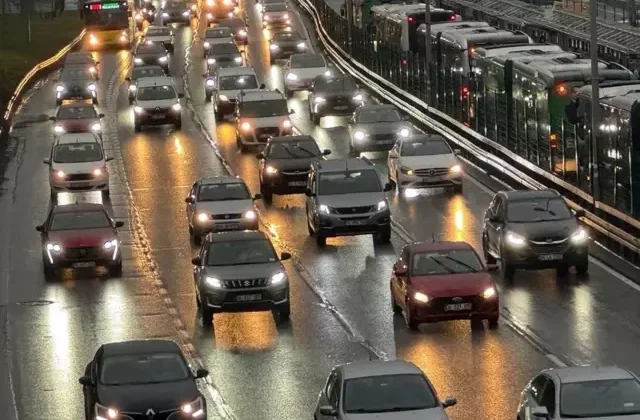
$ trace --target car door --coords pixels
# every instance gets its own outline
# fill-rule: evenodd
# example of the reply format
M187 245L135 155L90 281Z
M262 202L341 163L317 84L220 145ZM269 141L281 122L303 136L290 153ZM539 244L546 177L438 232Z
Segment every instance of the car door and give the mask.
M312 170L309 176L308 181L308 187L312 195L306 198L306 204L307 218L310 225L315 226L316 218L317 193L316 188L317 183L316 178L316 173Z
M497 242L498 238L497 237L502 225L499 223L491 221L491 218L495 217L500 215L501 210L503 207L503 199L501 195L496 195L489 208L485 215L485 229L487 240L488 250L495 252L499 252Z
M392 272L391 285L391 292L396 302L404 302L405 298L404 291L402 284L403 283L402 276L396 275L396 269L403 267L406 271L409 257L408 247L404 246L401 252L400 257L394 265Z
M544 374L540 374L529 383L521 395L521 401L519 407L519 411L518 415L520 420L534 420L531 414L532 409L540 406L545 387L549 381L548 377Z
M197 181L192 186L188 194L188 197L192 197L194 201L186 204L186 209L187 217L189 224L191 224L195 210L195 201L197 197L197 194L200 183L201 182Z
M320 411L320 407L330 405L329 398L332 394L337 382L338 378L338 374L336 370L332 371L327 380L326 384L324 388L320 393L318 399L317 406L314 415L314 419L318 420L327 418L327 416L322 415Z

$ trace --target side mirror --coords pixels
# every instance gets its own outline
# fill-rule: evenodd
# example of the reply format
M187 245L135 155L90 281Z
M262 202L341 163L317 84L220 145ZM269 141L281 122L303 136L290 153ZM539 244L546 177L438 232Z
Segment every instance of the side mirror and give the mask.
M258 193L253 196L253 200L259 200L263 198L262 194Z
M179 93L178 96L178 98L184 98L184 93Z
M585 210L581 209L575 211L575 217L578 218L585 217L586 215L586 214Z
M384 191L387 192L392 190L392 185L390 183L386 183L384 187Z
M194 258L191 261L193 265L200 266L202 262L201 258L199 256Z
M322 151L322 155L325 156L327 156L331 154L332 153L331 150L327 149L325 149Z
M286 252L282 252L280 256L280 261L284 261L288 260L292 258L292 255L290 253Z
M206 369L200 368L198 369L197 369L195 377L197 379L201 379L206 377L209 376L209 371Z
M532 408L531 413L533 418L538 419L549 419L549 414L547 408L543 406L539 406L539 407Z
M308 197L312 197L313 195L313 193L311 189L307 187L306 189L305 187L305 195Z
M265 84L261 84L259 88L260 89L266 89L266 85Z
M126 76L125 81L130 82L132 81L131 77L127 77Z
M457 399L452 397L447 397L442 403L443 408L447 408L453 406L457 404Z
M261 152L261 153L256 154L256 158L259 159L263 159L265 158L264 153Z
M39 225L35 227L36 231L41 232L45 231L44 230L44 225Z
M104 113L100 113L99 115L98 113L98 118L104 118L105 116L105 114Z
M185 203L191 204L195 201L193 196L187 196L189 197L185 198Z
M112 157L106 157L105 160L105 162L109 162L114 160L114 158Z
M122 221L116 221L115 223L115 227L118 228L122 228L124 226L124 222Z
M92 380L90 376L83 376L79 378L79 383L84 386L88 386L89 387L94 385Z
M295 114L295 111L292 109L290 109L289 114L291 115Z
M338 413L337 414L337 410L330 406L321 406L319 409L321 415L325 416L329 416L336 417Z
M58 119L54 116L50 116L52 117L49 117L49 120L54 122Z
M52 164L51 163L50 159L44 159L43 162L44 164L48 165Z
M489 219L491 222L496 223L502 224L504 221L502 217L500 216L491 216Z
M404 276L407 274L407 270L405 266L398 266L394 267L394 274L397 276Z
M458 155L461 154L462 150L461 152L461 149L455 149L453 150L454 154Z
M398 156L397 152L392 150L393 151L389 151L389 157L392 158L398 158Z
M487 271L491 272L496 271L498 270L499 266L496 264L488 264L487 267Z

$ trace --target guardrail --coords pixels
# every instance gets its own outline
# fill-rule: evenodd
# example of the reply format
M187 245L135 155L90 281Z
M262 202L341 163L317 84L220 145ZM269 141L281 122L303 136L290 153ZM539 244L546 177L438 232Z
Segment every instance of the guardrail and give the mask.
M575 197L593 204L594 208L606 212L640 230L640 222L608 206L594 201L592 197L583 191L543 170L498 144L472 130L445 114L429 106L419 98L402 90L395 85L370 70L350 56L329 35L323 26L317 7L309 0L296 0L299 6L311 16L319 39L326 52L341 69L363 83L378 96L408 113L420 123L442 134L449 140L463 149L470 160L490 173L512 183L532 189L557 188L566 191L571 191ZM605 245L633 263L640 262L640 238L608 222L572 200L566 199L573 210L585 210L586 216L581 220L597 232L599 238L606 238Z

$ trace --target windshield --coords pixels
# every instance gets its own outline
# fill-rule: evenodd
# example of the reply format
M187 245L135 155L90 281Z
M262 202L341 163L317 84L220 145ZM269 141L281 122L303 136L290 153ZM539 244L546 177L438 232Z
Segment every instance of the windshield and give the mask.
M507 209L507 220L511 222L533 222L548 221L568 219L573 217L563 198L557 198L551 198L533 199L508 202Z
M327 66L322 56L318 55L311 55L309 56L302 56L298 57L294 56L291 60L291 68L323 68Z
M177 96L173 87L171 86L152 86L150 87L142 87L137 90L137 99L141 101L175 99Z
M127 385L157 383L181 381L190 378L189 369L182 357L175 353L160 353L156 354L126 355L113 356L104 358L101 368L100 382L104 385Z
M357 123L382 123L386 122L390 123L403 121L402 117L399 112L395 109L362 110L361 108L358 118Z
M81 229L95 229L110 228L111 225L106 215L103 211L87 211L83 212L64 212L54 213L50 226L50 231L70 230Z
M72 54L68 55L64 62L64 64L74 65L85 64L89 64L93 65L93 60L92 56L83 54L78 54L70 53Z
M244 183L222 183L218 184L206 184L200 186L197 195L197 201L218 201L241 200L247 200L251 198L249 191Z
M321 92L351 92L357 90L355 83L348 78L326 79L322 78L315 83L314 90Z
M163 70L159 67L149 67L145 68L134 68L132 75L132 79L135 80L145 77L160 77L165 75Z
M205 38L225 38L230 37L232 36L232 32L230 28L221 28L219 29L211 29L206 31Z
M273 100L255 101L241 102L239 109L241 117L252 118L260 118L289 115L287 108L287 101L283 99L275 99Z
M402 143L401 156L424 156L448 154L452 153L451 149L445 141L437 140L421 140L413 141L409 140Z
M129 25L129 20L128 11L111 9L107 10L90 10L84 9L84 16L85 26L87 30L96 29L101 29L105 30L114 29L128 29Z
M476 254L471 250L445 250L447 251L426 252L413 254L410 274L414 276L422 276L466 273L483 271L483 267Z
M79 67L76 69L64 69L61 76L61 81L83 80L87 80L94 79L88 68L84 67Z
M172 33L171 32L168 28L151 28L147 30L146 35L149 36L168 36Z
M60 107L57 114L57 119L76 119L93 118L97 118L97 113L93 107Z
M214 55L219 54L235 54L240 55L240 52L234 43L225 43L223 44L216 44L212 45L210 50L210 54Z
M280 4L266 4L264 7L264 12L284 12L288 10L287 6L283 3L278 3Z
M321 156L321 152L315 141L311 140L306 140L306 141L279 143L273 143L268 149L265 154L268 158L277 159L292 159L316 157Z
M300 34L296 33L291 33L279 32L272 37L273 41L277 43L278 42L299 41L303 40L302 36Z
M323 195L345 194L377 192L382 191L378 176L376 170L365 170L361 171L352 171L329 173L321 173L319 177L318 194Z
M258 89L258 82L255 76L251 75L252 76L228 76L220 78L220 83L219 90L229 90L252 89Z
M56 163L77 163L101 161L103 157L102 151L100 145L96 142L87 142L85 143L81 143L59 144L55 147L53 155L53 161Z
M224 20L219 23L220 28L221 27L227 27L233 30L233 29L237 29L244 28L245 25L244 25L243 21L234 19L232 20Z
M184 2L167 2L164 8L166 10L172 10L172 11L185 9L183 10L189 10Z
M635 414L640 414L640 384L634 379L616 379L612 380L604 380L562 384L560 399L561 416L569 418L586 418L624 416Z
M349 413L378 413L417 410L423 410L437 407L438 403L433 391L423 376L418 374L403 374L401 375L388 375L349 379L345 381L344 398L344 412Z
M277 256L270 242L266 239L253 239L251 240L246 240L223 242L215 242L210 244L207 253L207 266L223 266L236 265L255 264L272 263L277 261Z

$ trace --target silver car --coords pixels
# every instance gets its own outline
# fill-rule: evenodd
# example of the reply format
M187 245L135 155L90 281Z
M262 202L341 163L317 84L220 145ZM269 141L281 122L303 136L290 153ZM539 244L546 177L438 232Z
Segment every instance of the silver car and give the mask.
M217 232L233 230L258 230L258 221L254 201L261 198L260 193L252 197L248 188L242 179L230 176L222 176L200 179L193 184L185 201L187 203L186 210L189 227L189 232L196 245L200 245L203 236L210 232Z
M389 151L393 146L397 140L406 138L410 135L412 128L404 119L398 110L394 105L382 104L376 104L372 105L364 105L356 110L348 124L348 129L350 140L350 155L354 157L359 156L361 152Z
M331 75L331 71L324 58L321 54L304 53L306 54L293 54L290 58L285 67L284 85L285 91L285 95L289 98L293 96L293 92L308 90L312 87L313 82L316 77L323 75L327 77Z
M579 418L585 420L640 420L640 379L628 370L618 367L577 366L562 368L546 369L529 382L522 393L517 411L517 420L547 419L551 420L571 418Z
M203 325L211 325L214 313L271 310L278 313L281 319L289 319L290 312L289 284L285 268L281 262L291 258L291 254L284 252L278 257L268 235L259 231L237 231L235 232L212 233L207 236L198 256L193 259L196 296L196 303L200 309Z
M447 398L441 402L432 384L422 371L413 363L395 360L396 361L370 361L349 363L337 366L333 369L324 388L320 393L314 415L314 419L363 420L449 420L445 409L458 403L455 398Z

